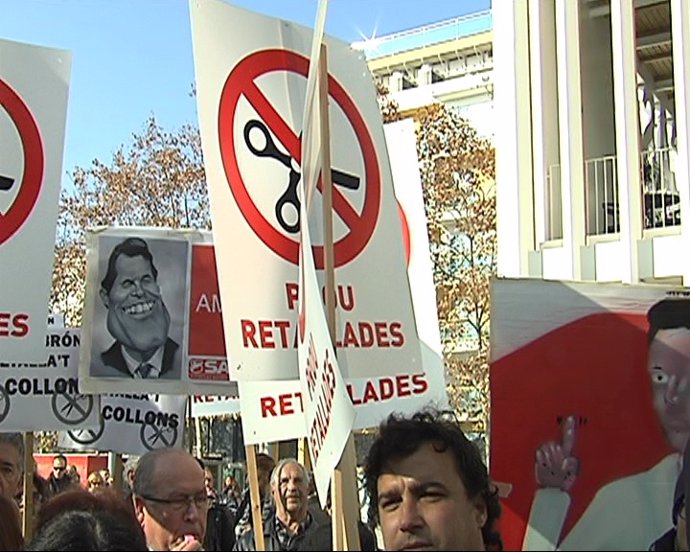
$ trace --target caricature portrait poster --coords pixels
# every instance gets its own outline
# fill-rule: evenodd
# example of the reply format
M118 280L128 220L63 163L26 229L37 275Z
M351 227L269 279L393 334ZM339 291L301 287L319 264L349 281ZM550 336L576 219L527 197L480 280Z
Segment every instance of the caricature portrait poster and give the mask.
M237 394L236 384L230 382L228 365L222 333L222 321L214 259L199 255L197 250L207 250L212 242L209 232L145 227L96 228L87 234L87 276L82 345L79 368L80 383L87 393Z
M500 279L493 282L491 326L491 479L513 485L509 495L502 500L501 532L506 549L645 550L672 525L673 492L680 465L680 454L690 432L690 300L686 289L661 286L567 283L553 281Z

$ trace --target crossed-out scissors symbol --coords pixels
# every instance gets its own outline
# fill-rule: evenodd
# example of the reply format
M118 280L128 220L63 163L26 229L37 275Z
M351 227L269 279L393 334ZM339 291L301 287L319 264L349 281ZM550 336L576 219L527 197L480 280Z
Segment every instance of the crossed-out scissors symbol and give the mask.
M10 189L13 185L15 180L11 178L6 176L0 175L0 191L6 191Z
M302 174L296 168L297 164L293 163L293 159L290 155L279 150L275 144L265 124L258 120L253 119L247 122L244 128L244 138L248 148L255 156L274 158L290 170L288 185L285 191L279 198L275 206L275 212L278 222L285 231L293 234L298 232L300 227L300 202L297 192L297 187ZM334 184L353 190L358 190L360 183L359 177L342 172L336 169L331 169L331 178ZM250 134L255 128L263 135L264 143L263 148L257 148L252 142ZM295 212L295 222L290 224L284 216L284 208L289 204Z

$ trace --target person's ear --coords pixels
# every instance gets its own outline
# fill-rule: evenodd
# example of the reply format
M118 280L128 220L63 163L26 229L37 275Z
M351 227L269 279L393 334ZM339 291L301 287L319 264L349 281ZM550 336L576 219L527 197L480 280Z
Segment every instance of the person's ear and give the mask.
M487 506L485 501L480 498L475 501L475 519L478 527L483 528L487 521L488 517Z
M145 515L144 512L145 504L144 500L139 497L135 495L132 495L132 499L134 507L135 514L138 522L143 528L143 523Z
M109 307L109 297L107 291L103 288L101 287L99 292L101 299L103 303L107 310Z

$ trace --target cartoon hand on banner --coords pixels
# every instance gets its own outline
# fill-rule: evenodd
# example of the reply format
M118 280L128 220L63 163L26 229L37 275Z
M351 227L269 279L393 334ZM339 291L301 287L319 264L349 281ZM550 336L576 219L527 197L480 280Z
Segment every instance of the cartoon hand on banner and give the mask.
M578 459L572 453L575 440L575 431L577 424L575 416L568 416L561 425L562 439L560 443L552 441L544 444L537 449L536 453L535 474L537 483L542 487L553 488L558 488L566 492L570 490L577 476L579 465Z

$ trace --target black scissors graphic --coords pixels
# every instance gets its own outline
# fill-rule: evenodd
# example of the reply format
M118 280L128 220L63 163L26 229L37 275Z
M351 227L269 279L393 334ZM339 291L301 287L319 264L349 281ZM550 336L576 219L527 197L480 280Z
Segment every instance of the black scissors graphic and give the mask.
M0 175L0 190L2 191L6 191L10 189L13 185L15 180L8 177Z
M293 167L292 158L289 154L284 153L277 148L265 124L257 120L249 120L244 127L244 139L250 151L258 157L270 157L276 159L290 170L288 186L276 203L275 211L278 222L284 230L290 233L298 233L300 226L299 216L300 210L300 201L297 194L297 186L302 175ZM332 169L331 176L333 183L348 189L355 190L359 188L360 181L359 177ZM259 130L264 137L265 145L260 149L253 145L250 138L250 134L253 129ZM293 208L296 214L296 222L289 224L283 215L284 207L289 204Z

